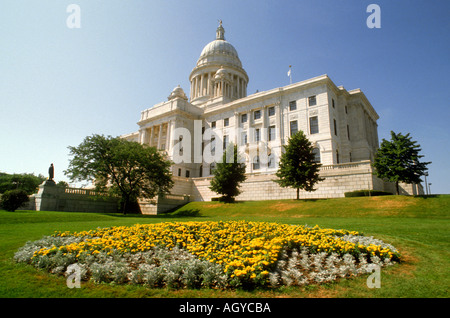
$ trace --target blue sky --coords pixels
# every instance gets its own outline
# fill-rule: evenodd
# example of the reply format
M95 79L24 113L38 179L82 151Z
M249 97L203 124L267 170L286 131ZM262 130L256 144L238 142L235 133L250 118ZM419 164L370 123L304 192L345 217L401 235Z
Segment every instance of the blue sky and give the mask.
M67 180L63 173L69 163L68 146L77 146L87 136L95 133L116 136L136 131L141 111L167 99L173 88L179 85L189 93L188 77L203 47L214 39L218 19L222 19L227 40L234 45L250 78L248 94L290 84L286 73L291 64L293 83L327 73L335 83L349 89L361 88L380 116L379 123L379 140L390 138L390 131L409 133L422 147L423 160L431 161L429 181L432 193L450 193L449 137L450 99L448 74L450 70L450 2L446 0L426 1L366 1L360 0L262 1L167 0L163 1L47 0L35 1L3 0L0 4L0 171L11 173L31 173L47 175L48 165L55 163L55 180ZM381 29L368 29L366 7L373 2L381 7ZM67 8L71 4L78 4L81 10L81 29L71 29L66 26Z

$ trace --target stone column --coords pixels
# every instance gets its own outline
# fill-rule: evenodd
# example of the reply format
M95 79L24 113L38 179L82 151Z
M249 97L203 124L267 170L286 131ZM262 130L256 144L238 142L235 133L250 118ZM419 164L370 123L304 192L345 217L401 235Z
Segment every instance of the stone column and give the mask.
M213 81L214 77L214 73L210 73L209 88L210 90L209 95L213 97L214 95L214 83Z
M196 81L196 77L194 77L193 80L193 99L197 98L196 97L197 92Z
M241 79L238 75L237 79L236 88L237 93L236 91L237 98L241 98L242 97L241 95L241 91L239 87L241 83Z
M151 127L150 128L150 135L149 146L152 146L154 135L154 126L153 126Z
M268 133L267 128L268 130L268 126L266 124L267 117L266 114L266 107L264 107L261 109L262 115L262 121L261 136L261 141L265 143L266 143L268 139L267 135Z
M240 136L238 136L239 131L240 133L239 126L239 114L240 113L236 112L234 114L234 123L235 121L234 130L234 134L235 134L233 143L238 146L238 143Z
M140 136L139 140L141 144L145 144L147 137L148 133L147 135L147 129L145 128L141 128L140 131Z
M278 139L281 146L283 143L284 137L282 125L281 110L281 105L279 102L275 104L275 113L276 121L275 119L276 125L276 134L279 136L276 136L276 140Z
M163 125L162 122L159 126L158 140L157 149L160 150L161 148L162 132Z
M166 125L166 149L164 149L168 152L167 153L169 152L170 140L170 123L168 122L163 125Z
M174 120L170 120L168 126L168 130L169 134L168 135L169 145L167 149L169 156L171 156L172 158L173 153L172 155L173 142L172 138L174 134L175 126L175 122Z

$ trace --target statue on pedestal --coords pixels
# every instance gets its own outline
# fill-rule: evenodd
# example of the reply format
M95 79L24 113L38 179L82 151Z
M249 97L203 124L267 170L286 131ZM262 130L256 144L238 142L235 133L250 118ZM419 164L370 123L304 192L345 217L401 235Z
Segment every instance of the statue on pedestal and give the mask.
M53 181L54 175L54 168L53 163L52 163L49 168L48 171L49 175L49 179L47 180L52 181Z

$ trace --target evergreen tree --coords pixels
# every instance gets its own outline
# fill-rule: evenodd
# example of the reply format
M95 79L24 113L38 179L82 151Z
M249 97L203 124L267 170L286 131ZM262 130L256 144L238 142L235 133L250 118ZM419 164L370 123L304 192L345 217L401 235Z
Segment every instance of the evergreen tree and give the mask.
M299 190L302 189L310 192L315 191L314 187L316 183L323 180L319 175L320 163L315 162L315 156L313 152L313 146L301 130L288 139L288 144L284 147L284 151L281 156L279 164L279 168L276 174L279 179L275 180L281 187L292 187L297 189L297 199L299 199Z
M412 140L409 133L405 135L391 131L391 142L383 139L380 147L375 157L374 162L375 174L380 178L396 183L396 193L399 194L399 182L412 183L418 183L422 182L421 178L428 170L427 165L432 162L421 162L418 160L424 156L418 154L421 150L421 149L417 142Z
M222 195L222 200L226 202L234 202L234 198L239 195L241 191L239 190L240 183L246 180L245 171L245 164L240 162L238 153L237 146L231 143L223 155L222 162L216 163L216 168L213 172L214 177L211 181L210 189L215 192ZM229 159L233 158L233 160Z

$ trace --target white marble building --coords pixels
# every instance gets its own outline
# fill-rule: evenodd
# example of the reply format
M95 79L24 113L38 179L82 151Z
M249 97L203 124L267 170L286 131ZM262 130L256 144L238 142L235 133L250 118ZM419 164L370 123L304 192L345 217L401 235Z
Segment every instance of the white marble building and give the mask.
M127 139L141 142L167 152L171 159L177 162L172 166L175 183L172 194L189 194L193 200L209 200L216 195L207 188L215 165L202 154L218 155L229 142L236 143L245 162L248 179L242 186L243 193L237 198L244 200L285 198L295 198L296 190L281 188L273 181L278 165L278 158L290 135L299 130L303 131L315 146L317 160L322 163L321 175L326 179L317 185L317 191L301 193L303 197L341 197L344 192L361 189L393 190L392 186L373 176L371 163L378 146L377 120L379 116L360 88L347 91L343 86L337 86L328 76L324 75L270 90L247 95L248 76L233 45L225 40L225 31L221 23L216 31L216 39L206 45L190 75L190 93L188 98L182 88L177 87L168 95L168 100L142 111L137 132L122 136ZM403 188L406 193L418 193L419 187L405 184Z

